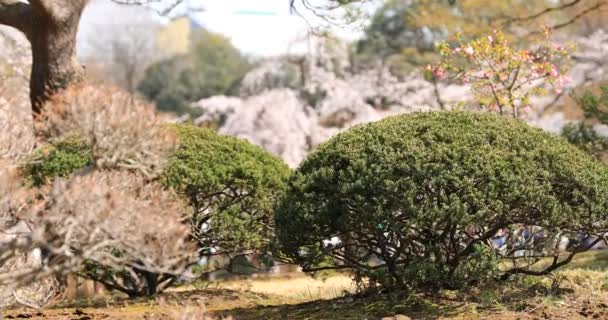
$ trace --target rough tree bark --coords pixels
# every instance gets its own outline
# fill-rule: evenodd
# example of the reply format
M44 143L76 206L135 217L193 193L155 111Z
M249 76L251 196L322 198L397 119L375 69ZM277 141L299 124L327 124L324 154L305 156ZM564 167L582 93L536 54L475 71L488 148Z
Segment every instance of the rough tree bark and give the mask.
M84 80L84 67L79 63L76 53L76 38L79 22L83 11L90 0L30 0L26 2L19 0L0 0L0 25L5 25L15 28L25 34L31 44L33 61L32 66L30 84L30 98L34 116L39 114L49 97L65 88L69 85ZM120 4L140 5L153 2L162 2L162 0L111 0ZM181 0L167 0L168 4L160 14L166 14L183 1Z
M45 101L53 94L65 88L70 84L82 80L84 76L84 68L78 61L76 54L76 36L81 15L89 0L32 0L27 3L16 0L0 0L0 24L8 25L17 29L24 33L31 45L33 58L30 82L30 98L34 115L39 114Z

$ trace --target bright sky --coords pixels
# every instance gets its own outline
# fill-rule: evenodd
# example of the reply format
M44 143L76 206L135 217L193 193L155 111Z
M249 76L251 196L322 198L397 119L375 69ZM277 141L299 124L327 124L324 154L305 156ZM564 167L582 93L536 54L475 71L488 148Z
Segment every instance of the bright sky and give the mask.
M205 12L196 15L203 25L213 31L222 33L229 37L236 46L245 52L256 55L273 55L290 52L301 52L306 49L306 41L296 42L297 38L304 39L309 29L307 23L302 17L290 14L289 0L206 0L204 2ZM345 28L335 28L334 32L345 38L354 38L357 34L352 30ZM320 20L311 13L301 10L308 22L314 25L321 24Z
M190 0L189 5L194 7L202 5L205 11L192 15L202 25L212 31L222 33L232 40L233 44L246 53L257 56L267 56L295 52L301 53L307 51L307 43L304 39L309 29L306 20L313 25L318 25L323 22L309 11L303 9L299 10L306 18L290 14L289 0ZM136 12L141 13L141 8L117 6L113 4L108 0L98 0L90 5L85 12L81 26L81 36L84 40L90 37L97 37L104 24L114 24L137 23ZM332 31L340 37L352 39L358 35L353 28L336 28ZM321 3L325 0L309 0L313 3ZM302 39L299 43L296 39Z

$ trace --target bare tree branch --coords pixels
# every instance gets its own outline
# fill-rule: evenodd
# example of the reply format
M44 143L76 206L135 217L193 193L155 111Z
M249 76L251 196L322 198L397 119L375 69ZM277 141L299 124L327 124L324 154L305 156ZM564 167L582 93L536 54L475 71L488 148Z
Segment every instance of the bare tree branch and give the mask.
M552 29L560 29L572 24L582 18L588 14L601 8L607 5L608 5L608 1L603 1L585 9L577 14L569 20L565 22L551 26Z
M167 5L162 8L154 9L159 15L168 15L182 3L183 3L183 0L171 0ZM126 5L144 5L164 2L164 0L111 0L117 4Z
M573 0L571 1L566 3L562 5L554 7L548 7L534 14L528 15L530 16L516 17L512 18L507 21L507 25L515 21L528 21L536 19L550 13L566 9L574 6L578 4L578 3L582 3L582 0Z

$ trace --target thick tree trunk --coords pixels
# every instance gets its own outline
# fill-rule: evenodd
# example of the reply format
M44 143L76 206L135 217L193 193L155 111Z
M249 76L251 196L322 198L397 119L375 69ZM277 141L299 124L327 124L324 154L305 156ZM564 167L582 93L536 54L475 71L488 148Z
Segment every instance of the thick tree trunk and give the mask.
M78 19L74 19L66 23L58 23L50 21L36 25L34 30L28 37L31 44L33 57L30 84L30 98L32 105L32 110L36 116L40 113L43 105L51 96L73 83L81 81L84 77L84 68L78 61L76 54L76 37L78 25Z
M17 29L24 33L31 43L33 60L30 84L30 96L33 112L35 117L41 113L44 104L52 95L71 85L84 79L84 68L78 62L76 54L76 37L80 18L84 9L90 0L0 0L0 25L6 25ZM117 3L135 5L155 1L149 0L111 0ZM177 6L181 0L171 2L173 3L162 13L167 13Z
M150 272L142 271L143 274L146 281L146 285L145 292L146 296L150 297L154 296L158 294L158 279L159 275Z
M84 77L84 69L78 62L76 54L76 36L81 15L89 0L31 0L26 3L18 0L0 0L0 24L11 26L23 32L31 43L33 60L30 84L30 96L34 117L40 113L45 102L54 94L64 89L71 84L81 81Z

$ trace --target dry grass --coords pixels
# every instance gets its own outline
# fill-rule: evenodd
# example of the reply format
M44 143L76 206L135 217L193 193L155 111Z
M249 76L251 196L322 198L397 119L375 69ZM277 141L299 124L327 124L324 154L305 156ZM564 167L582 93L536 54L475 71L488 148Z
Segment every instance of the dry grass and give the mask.
M302 275L297 275L290 277L267 278L226 281L210 283L210 288L218 288L239 291L247 291L255 293L271 295L277 295L292 300L302 302L326 299L334 299L349 294L354 293L356 288L350 276L342 274L339 274L324 278L315 278Z

